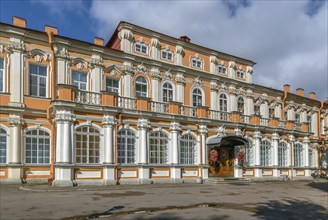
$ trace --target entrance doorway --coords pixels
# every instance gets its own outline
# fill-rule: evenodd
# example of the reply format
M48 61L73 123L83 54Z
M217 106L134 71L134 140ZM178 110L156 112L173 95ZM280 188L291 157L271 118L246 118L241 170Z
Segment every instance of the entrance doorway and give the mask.
M209 176L216 177L216 176L221 177L233 177L234 175L234 148L232 147L215 147L210 150L209 157L209 166L210 164L209 172Z

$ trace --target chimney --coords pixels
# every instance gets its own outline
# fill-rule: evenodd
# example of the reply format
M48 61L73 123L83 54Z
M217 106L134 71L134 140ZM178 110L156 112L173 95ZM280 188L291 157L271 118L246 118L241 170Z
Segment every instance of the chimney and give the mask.
M296 95L304 97L304 89L302 88L297 88L296 91Z
M178 39L180 40L187 43L190 43L191 40L190 39L188 36L182 36Z
M94 44L99 46L103 46L104 42L104 40L102 38L96 37L94 39Z
M50 25L45 25L45 27L44 31L49 34L49 33L53 33L54 35L58 35L58 29L56 27L48 26Z
M314 99L315 101L316 97L316 93L314 92L310 92L309 94L309 98L312 99Z
M22 18L14 16L12 17L13 23L13 25L19 27L26 28L26 20Z
M288 84L286 84L282 87L284 88L284 92L285 92L289 93L290 91L290 85Z

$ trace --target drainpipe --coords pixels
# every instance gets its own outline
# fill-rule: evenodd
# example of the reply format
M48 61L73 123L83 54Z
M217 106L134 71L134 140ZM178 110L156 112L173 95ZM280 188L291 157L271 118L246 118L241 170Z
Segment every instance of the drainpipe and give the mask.
M47 31L49 45L50 45L52 55L51 64L51 83L52 81L51 90L51 101L54 101L55 99L56 80L55 73L55 54L53 44L53 37L54 33L51 31ZM52 135L51 142L51 164L50 171L51 179L54 180L55 178L55 170L54 166L55 156L55 142L56 138L55 125L52 120L51 112L50 108L52 107L50 105L47 111L47 118L51 125L51 129L53 133Z
M200 147L200 182L204 181L203 180L203 166L202 155L203 157L202 152L202 135L200 135L200 142L199 147L200 145L199 149ZM196 132L197 137L199 134L199 124L196 124L197 129Z
M119 185L119 182L120 178L119 180L118 165L118 129L120 125L121 127L122 123L122 115L123 114L119 113L118 118L118 123L116 125L115 131L116 135L115 140L115 174L116 184Z
M288 92L289 91L285 91L284 89L284 96L282 100L282 108L281 115L281 119L284 120L284 116L285 112L284 114L285 102L287 98Z

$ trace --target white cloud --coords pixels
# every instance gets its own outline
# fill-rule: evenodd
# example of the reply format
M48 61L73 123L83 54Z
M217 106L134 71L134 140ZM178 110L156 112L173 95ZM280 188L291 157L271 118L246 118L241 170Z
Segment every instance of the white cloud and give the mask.
M105 39L109 38L119 21L123 20L169 35L176 37L183 35L189 36L194 43L255 61L255 70L253 74L254 83L280 89L286 83L290 84L293 90L299 87L304 88L306 93L312 91L316 92L319 99L325 99L328 95L327 39L327 2L311 17L305 13L308 6L308 1L253 1L246 5L239 5L234 17L223 2L215 1L161 1L157 2L149 1L93 1L89 13L96 27L97 34Z

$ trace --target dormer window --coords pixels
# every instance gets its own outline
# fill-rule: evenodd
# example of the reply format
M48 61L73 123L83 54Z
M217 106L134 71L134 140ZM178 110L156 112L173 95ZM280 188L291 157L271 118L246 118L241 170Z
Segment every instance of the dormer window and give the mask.
M222 74L226 74L227 72L227 68L225 66L219 65L218 68L218 72Z
M237 74L237 78L244 78L244 72L243 72L239 70L238 70L236 74Z
M201 68L202 68L202 60L194 58L192 60L192 67Z
M143 54L147 54L148 52L148 48L145 44L137 43L135 45L135 52L141 53Z
M161 57L163 60L167 60L172 61L173 55L174 54L170 51L168 51L162 50L161 53Z

